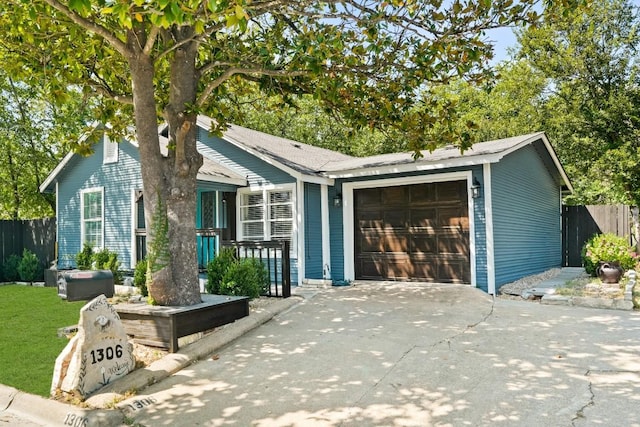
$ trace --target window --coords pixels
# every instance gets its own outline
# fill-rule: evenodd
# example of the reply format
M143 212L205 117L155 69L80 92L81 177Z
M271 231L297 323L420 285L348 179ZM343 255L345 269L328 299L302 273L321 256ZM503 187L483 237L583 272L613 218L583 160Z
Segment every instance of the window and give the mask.
M216 197L217 193L213 191L201 193L201 228L216 228Z
M292 241L294 215L292 190L265 190L260 192L246 193L241 195L240 217L242 237L241 238L245 240L285 240Z
M82 244L88 244L96 248L102 248L103 244L103 192L103 188L97 189L90 189L81 191L81 224Z
M111 163L117 163L118 161L119 147L117 142L111 141L109 137L105 133L104 138L103 161L104 164Z

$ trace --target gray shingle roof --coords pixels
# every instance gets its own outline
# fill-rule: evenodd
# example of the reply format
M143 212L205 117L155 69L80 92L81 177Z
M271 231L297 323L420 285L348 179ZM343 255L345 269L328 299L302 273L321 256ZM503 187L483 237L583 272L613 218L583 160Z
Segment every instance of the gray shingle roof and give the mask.
M415 161L413 157L414 152L395 153L359 158L352 158L348 160L340 161L334 161L326 165L325 172L334 172L388 166L413 164L417 165L424 164L434 164L451 160L456 160L469 159L509 152L511 150L526 142L534 140L543 135L543 132L530 134L509 138L485 142L477 143L463 153L461 153L459 148L453 146L449 146L437 149L432 152L426 151L421 152L423 156Z
M223 134L223 138L240 145L259 155L267 157L276 161L281 164L301 173L311 175L319 175L328 163L356 159L351 156L334 151L275 136L236 125L231 124ZM207 129L211 128L211 119L200 115L197 123Z

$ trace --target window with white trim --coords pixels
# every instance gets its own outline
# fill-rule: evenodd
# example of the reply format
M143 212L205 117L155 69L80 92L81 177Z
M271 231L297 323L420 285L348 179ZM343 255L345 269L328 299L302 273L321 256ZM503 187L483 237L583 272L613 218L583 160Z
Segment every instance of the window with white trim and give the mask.
M246 240L285 240L292 242L294 227L294 206L292 189L275 189L273 190L264 190L257 192L241 193L240 200L240 221L241 239Z
M98 188L94 189L89 189L81 191L81 225L82 245L88 244L95 248L102 248L103 244L104 211L103 194L103 188Z
M118 143L113 141L105 134L104 137L103 160L103 164L114 163L118 163L119 148Z

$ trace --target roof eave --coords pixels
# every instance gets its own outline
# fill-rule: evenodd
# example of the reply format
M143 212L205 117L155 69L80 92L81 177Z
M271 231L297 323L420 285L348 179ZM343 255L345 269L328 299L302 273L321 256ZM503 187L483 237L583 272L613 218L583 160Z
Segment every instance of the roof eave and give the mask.
M392 174L398 174L419 171L427 171L438 170L457 167L466 167L498 162L501 156L497 154L470 156L465 157L446 159L434 161L418 161L410 163L383 165L376 167L372 166L354 169L348 169L336 171L330 171L324 172L325 177L336 179L343 179L370 176L374 176Z
M223 178L206 174L198 173L197 180L201 181L214 183L227 184L242 187L247 186L247 180L243 178L229 178L225 177Z
M71 151L66 155L60 163L56 166L39 187L39 191L42 193L51 193L55 192L55 187L51 188L55 182L58 176L66 166L71 160L75 154L75 153Z

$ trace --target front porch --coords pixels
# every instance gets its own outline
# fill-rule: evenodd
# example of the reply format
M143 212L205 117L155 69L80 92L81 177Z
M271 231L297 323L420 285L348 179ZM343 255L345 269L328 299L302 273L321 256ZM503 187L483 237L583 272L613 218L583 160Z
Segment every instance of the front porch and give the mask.
M226 230L215 228L196 229L198 267L200 275L206 275L207 264L214 259L222 247L231 247L235 249L237 258L257 258L265 265L271 279L271 285L265 296L289 298L291 294L291 268L290 243L285 240L259 241L241 241L223 240ZM136 239L135 251L136 261L143 260L146 256L146 229L136 229L135 235Z

